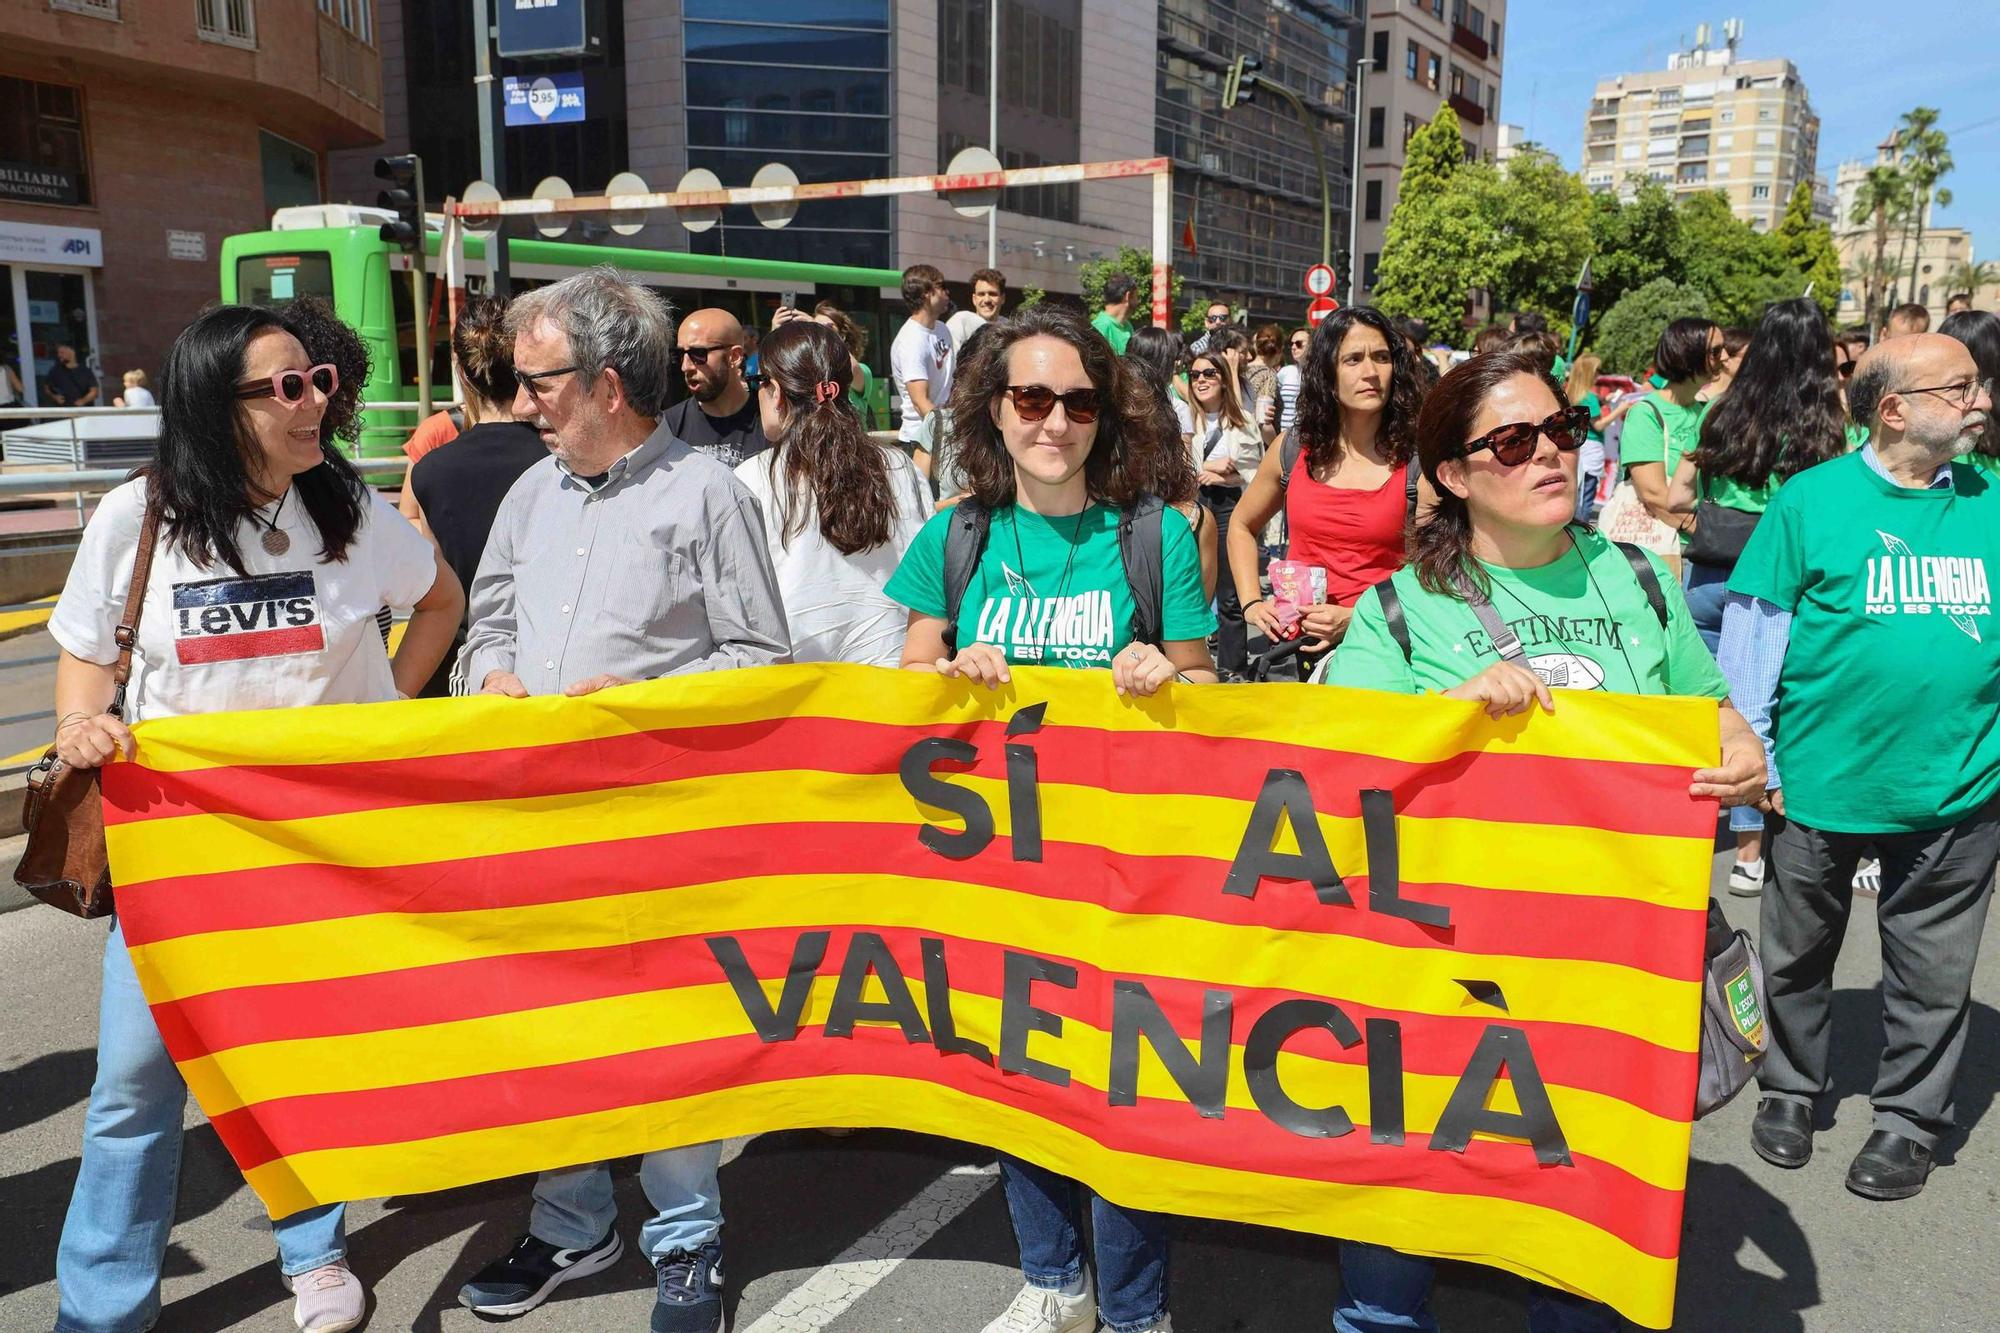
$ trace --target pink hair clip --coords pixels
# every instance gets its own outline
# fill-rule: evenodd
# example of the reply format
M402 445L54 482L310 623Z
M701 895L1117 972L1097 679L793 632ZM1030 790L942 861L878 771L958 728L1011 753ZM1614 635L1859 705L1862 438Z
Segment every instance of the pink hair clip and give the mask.
M829 380L818 384L816 391L816 403L823 404L838 399L841 395L841 390L837 382Z

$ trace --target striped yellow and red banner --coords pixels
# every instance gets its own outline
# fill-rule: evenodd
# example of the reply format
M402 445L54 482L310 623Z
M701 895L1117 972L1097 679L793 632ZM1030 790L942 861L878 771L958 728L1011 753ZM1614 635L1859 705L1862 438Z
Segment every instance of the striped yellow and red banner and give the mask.
M887 1125L979 1142L1066 1172L1131 1206L1351 1237L1498 1266L1599 1299L1653 1328L1670 1324L1695 1083L1700 971L1713 807L1687 797L1689 773L1717 757L1715 705L1561 692L1556 715L1493 721L1470 704L1314 687L1172 687L1152 701L1118 699L1106 673L1021 670L1001 692L876 668L796 666L685 677L575 699L447 700L159 720L140 727L138 758L106 771L107 832L125 936L167 1045L215 1129L276 1217L319 1202L410 1193L733 1135L818 1125Z

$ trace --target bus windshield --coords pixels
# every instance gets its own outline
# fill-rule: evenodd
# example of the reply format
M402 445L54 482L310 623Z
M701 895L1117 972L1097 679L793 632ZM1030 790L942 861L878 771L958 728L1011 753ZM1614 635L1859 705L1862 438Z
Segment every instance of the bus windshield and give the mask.
M281 307L300 297L317 296L332 302L335 294L331 254L324 251L297 251L292 253L244 257L237 260L237 300L243 304L272 308Z

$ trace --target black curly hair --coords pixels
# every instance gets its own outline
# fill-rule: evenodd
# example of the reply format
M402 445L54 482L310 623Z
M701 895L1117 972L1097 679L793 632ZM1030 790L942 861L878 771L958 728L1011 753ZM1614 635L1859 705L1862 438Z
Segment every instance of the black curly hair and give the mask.
M1422 399L1416 357L1402 333L1388 317L1369 305L1339 308L1314 329L1303 363L1293 432L1301 443L1308 474L1315 474L1323 467L1337 467L1341 458L1341 411L1338 398L1338 363L1341 346L1354 327L1363 326L1380 333L1389 351L1391 374L1377 439L1392 466L1408 463L1414 455L1415 426Z

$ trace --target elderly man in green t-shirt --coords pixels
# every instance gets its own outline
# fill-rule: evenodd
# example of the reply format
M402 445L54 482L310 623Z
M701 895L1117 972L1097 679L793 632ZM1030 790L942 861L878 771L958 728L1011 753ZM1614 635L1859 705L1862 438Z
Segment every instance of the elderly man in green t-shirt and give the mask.
M1815 1102L1828 1091L1832 974L1851 908L1855 865L1869 844L1879 851L1884 1046L1872 1095L1873 1131L1848 1170L1848 1189L1870 1199L1908 1198L1924 1188L1938 1141L1951 1130L1953 1085L1968 1033L1971 981L2000 847L2000 627L1993 618L1993 582L2000 577L2000 481L1952 459L1977 441L1992 410L1992 390L1962 343L1927 333L1883 343L1860 360L1848 392L1852 415L1874 432L1864 447L1792 477L1772 501L1730 578L1719 656L1734 701L1768 746L1774 888L1762 897L1761 934L1773 1044L1758 1077L1764 1094L1751 1129L1755 1151L1778 1167L1803 1167L1812 1153Z

